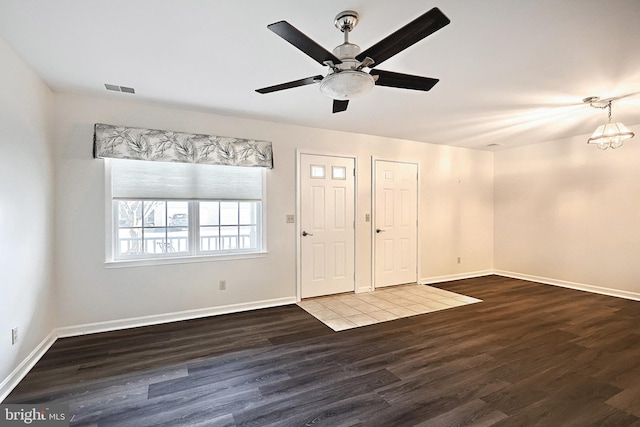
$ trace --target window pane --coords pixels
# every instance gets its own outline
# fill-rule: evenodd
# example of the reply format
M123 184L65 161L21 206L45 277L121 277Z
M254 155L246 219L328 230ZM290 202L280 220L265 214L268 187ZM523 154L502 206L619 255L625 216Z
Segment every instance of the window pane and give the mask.
M238 248L238 226L229 226L227 227L220 227L220 250L229 250Z
M171 254L172 253L185 253L189 251L188 240L188 228L177 228L167 227L167 236L163 243L163 253Z
M220 224L225 225L238 225L238 202L220 202Z
M157 225L163 225L165 214L165 210L166 202L162 201L144 201L140 202L141 206L141 225L144 227L154 227Z
M126 257L136 256L143 253L143 231L140 227L142 220L142 201L116 201L117 217L116 247L115 250L117 256Z
M256 224L256 209L257 205L256 202L239 202L239 220L240 224L250 225L252 224Z
M156 232L154 228L154 230L145 230L144 235L144 249L145 254L160 254L165 253L165 241L166 243L164 230L161 232Z
M200 227L200 251L213 251L220 250L219 241L219 228L214 226Z
M117 245L118 256L134 256L142 253L143 249L142 240L142 229L130 227L131 228L121 228L118 230Z
M124 201L120 200L122 201L117 201L118 221L118 228L127 227L132 227L136 226L136 218L141 218L142 206L142 201Z
M241 226L240 229L239 244L239 248L244 249L257 249L257 226Z
M167 227L176 227L176 230L184 228L188 229L189 224L188 209L188 202L180 201L171 201L167 203Z
M200 226L211 225L220 225L219 210L220 202L199 202L200 210Z
M345 180L346 178L346 167L344 167L332 166L332 179L341 180Z
M311 178L318 179L323 179L325 176L325 167L322 165L311 165L310 176Z

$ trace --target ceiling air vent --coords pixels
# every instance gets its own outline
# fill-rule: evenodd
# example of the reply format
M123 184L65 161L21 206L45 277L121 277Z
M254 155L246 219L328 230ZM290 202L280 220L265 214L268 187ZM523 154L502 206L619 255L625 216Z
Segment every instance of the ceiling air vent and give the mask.
M130 87L121 86L109 84L104 84L105 88L108 90L112 91L128 93L135 94L135 89Z

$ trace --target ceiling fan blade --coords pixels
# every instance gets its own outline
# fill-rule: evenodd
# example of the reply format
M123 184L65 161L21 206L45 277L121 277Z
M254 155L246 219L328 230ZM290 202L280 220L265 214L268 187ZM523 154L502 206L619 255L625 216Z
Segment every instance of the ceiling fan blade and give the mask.
M347 109L349 101L347 100L333 100L333 113L343 112Z
M372 69L369 73L373 76L378 76L375 85L384 86L408 89L425 91L429 91L439 80L439 79L411 75L398 73L375 69Z
M336 64L341 63L340 59L311 39L286 21L280 21L269 25L266 27L279 36L322 65L325 65L325 61L330 61Z
M450 20L436 7L427 12L356 56L357 61L361 61L367 57L371 57L376 63L370 67L375 67L391 57L440 29L449 24Z
M306 78L289 82L276 85L259 89L256 89L256 92L264 94L297 87L316 83L320 82L323 78L320 74L315 76Z

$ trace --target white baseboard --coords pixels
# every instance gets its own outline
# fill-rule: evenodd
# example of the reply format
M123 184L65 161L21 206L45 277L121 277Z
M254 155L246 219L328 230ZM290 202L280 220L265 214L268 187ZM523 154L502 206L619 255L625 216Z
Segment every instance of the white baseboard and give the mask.
M53 344L57 338L74 336L132 328L219 315L287 305L296 303L295 297L282 298L200 309L171 313L138 317L119 320L100 322L74 326L61 327L53 330L9 376L0 383L0 404L4 400L40 359Z
M356 293L361 293L370 292L372 291L372 287L370 286L364 286L356 288L355 294Z
M440 276L436 276L425 278L420 279L419 283L424 285L429 284L452 281L485 276L494 274L494 270L481 270L483 271L469 272L462 273Z
M214 307L162 314L145 316L72 326L57 328L56 331L58 337L67 337L139 327L213 316L273 307L297 303L295 297L284 298Z
M53 344L57 338L55 330L46 336L40 344L11 372L11 374L0 383L0 403L3 402L10 393L27 374Z
M500 276L508 277L530 281L567 288L589 292L611 296L633 300L640 301L640 293L632 292L609 288L562 280L532 275L500 270L494 270L493 273Z

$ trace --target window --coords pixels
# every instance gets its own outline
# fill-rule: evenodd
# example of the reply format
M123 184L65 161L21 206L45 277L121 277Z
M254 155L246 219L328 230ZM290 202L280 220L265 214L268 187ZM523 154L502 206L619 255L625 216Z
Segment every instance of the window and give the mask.
M110 261L162 258L175 258L256 253L264 251L263 204L264 168L259 168L119 160L110 160L112 219L113 229L111 237Z

